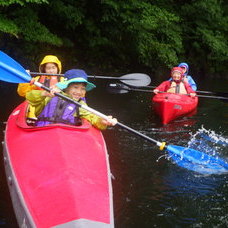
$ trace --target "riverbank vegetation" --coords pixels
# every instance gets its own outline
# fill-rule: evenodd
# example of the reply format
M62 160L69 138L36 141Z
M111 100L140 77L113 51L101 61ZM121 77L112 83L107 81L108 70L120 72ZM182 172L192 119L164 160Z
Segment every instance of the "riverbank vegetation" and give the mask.
M193 70L202 75L206 74L227 76L228 50L228 6L225 0L198 0L178 1L156 0L152 1L144 0L59 0L9 0L0 2L0 48L27 67L36 69L39 62L44 55L49 53L58 55L62 60L65 69L75 66L83 68L90 71L95 69L102 73L120 71L127 72L137 70L154 72L169 68L181 62L188 62Z

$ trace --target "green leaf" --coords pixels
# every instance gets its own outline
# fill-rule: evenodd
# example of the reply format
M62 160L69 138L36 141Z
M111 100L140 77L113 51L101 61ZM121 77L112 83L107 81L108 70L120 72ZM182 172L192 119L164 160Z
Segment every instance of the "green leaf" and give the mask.
M0 32L2 32L10 34L16 37L18 37L19 28L18 27L12 20L8 19L3 15L0 14Z
M14 4L18 4L22 6L23 6L29 3L33 3L40 4L47 3L50 1L46 0L10 0L6 1L0 1L0 6L9 6Z

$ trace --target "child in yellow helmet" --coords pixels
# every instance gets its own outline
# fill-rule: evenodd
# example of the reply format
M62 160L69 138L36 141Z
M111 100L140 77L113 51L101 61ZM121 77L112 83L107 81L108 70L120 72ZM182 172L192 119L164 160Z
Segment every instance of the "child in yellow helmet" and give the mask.
M46 55L41 62L39 67L39 71L40 73L44 73L44 75L35 77L33 80L41 83L48 87L53 87L56 83L64 81L64 77L60 77L56 75L50 76L45 75L45 73L50 74L60 74L62 69L62 66L60 61L56 56L52 55ZM18 86L17 91L20 96L25 97L26 93L32 90L39 90L40 88L32 84L28 83L20 83ZM31 105L29 107L28 114L27 119L28 117L28 124L31 124L37 119L35 113L35 107Z

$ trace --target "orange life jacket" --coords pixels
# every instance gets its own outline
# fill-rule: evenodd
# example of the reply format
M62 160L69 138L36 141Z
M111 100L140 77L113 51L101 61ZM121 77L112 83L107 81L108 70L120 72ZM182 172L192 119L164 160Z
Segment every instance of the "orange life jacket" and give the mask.
M34 78L36 79L34 80L37 81L43 84L44 86L49 87L53 86L54 85L59 82L61 82L65 79L63 77L55 76L47 76L43 75L39 77ZM37 89L42 89L38 87Z

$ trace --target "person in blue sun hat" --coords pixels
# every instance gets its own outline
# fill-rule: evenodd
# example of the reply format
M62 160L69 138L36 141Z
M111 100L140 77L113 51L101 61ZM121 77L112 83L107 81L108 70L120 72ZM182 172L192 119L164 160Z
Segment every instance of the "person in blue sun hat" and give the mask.
M85 101L81 100L86 96L86 91L90 91L96 87L95 85L87 80L88 77L84 70L76 69L72 69L67 71L64 75L67 80L58 83L52 88L50 93L46 91L38 90L32 90L26 94L26 100L31 104L35 105L36 107L38 119L35 126L44 126L50 124L60 123L74 125L82 125L82 119L86 119L94 126L99 129L104 130L108 126L114 126L117 122L117 120L111 116L108 116L110 120L105 120L86 110L81 108L77 105L63 99L53 94L60 92L69 97L77 101L81 104L86 105Z

